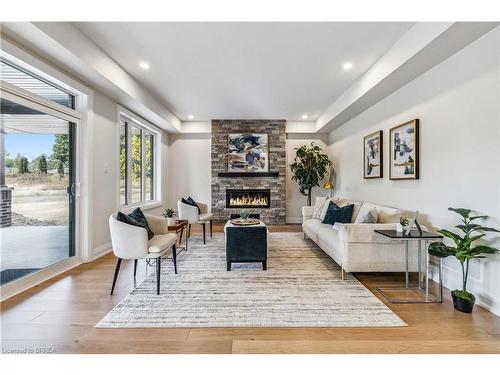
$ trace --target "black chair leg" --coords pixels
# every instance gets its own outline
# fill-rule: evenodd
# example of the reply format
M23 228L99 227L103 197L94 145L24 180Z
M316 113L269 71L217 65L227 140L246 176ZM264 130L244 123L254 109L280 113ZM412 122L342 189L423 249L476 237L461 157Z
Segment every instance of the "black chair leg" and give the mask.
M187 233L188 239L191 235L191 224L188 224L188 235Z
M138 260L136 258L134 261L134 278L136 277L137 269Z
M229 261L227 261L227 271L231 271L231 262Z
M201 224L203 225L203 242L205 245L206 241L206 228L205 223Z
M174 269L176 275L177 273L177 255L176 246L175 243L172 247L172 257L174 265Z
M210 220L210 236L212 239L213 235L213 229L212 220Z
M157 295L161 294L160 293L160 279L161 261L161 257L158 257L156 260L156 264L157 288Z
M111 291L110 295L113 295L114 290L116 282L119 272L121 264L122 259L121 258L117 258L117 261L114 274Z
M263 269L264 271L267 270L267 261L263 261L262 264Z

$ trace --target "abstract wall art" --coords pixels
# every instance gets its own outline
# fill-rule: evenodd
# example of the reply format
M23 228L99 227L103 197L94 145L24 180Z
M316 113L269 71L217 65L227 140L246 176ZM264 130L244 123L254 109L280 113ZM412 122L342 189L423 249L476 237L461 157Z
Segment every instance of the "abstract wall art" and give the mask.
M378 131L368 135L364 137L364 179L379 178L383 177L383 131Z
M390 147L389 158L390 164L389 168L391 180L418 179L419 177L419 119L414 119L390 129Z
M253 172L269 172L268 143L268 133L230 133L228 136L228 172L240 172L244 173Z

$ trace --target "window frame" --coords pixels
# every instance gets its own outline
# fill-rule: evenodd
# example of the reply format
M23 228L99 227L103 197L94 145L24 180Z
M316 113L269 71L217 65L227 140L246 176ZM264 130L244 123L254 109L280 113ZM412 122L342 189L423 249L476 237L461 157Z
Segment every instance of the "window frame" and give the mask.
M117 149L116 153L117 157L117 207L125 211L131 210L137 207L145 209L153 208L161 206L161 153L162 131L157 127L146 120L118 104L117 129ZM132 126L141 130L141 200L138 202L132 202L132 161L131 144ZM120 146L121 124L122 120L125 124L126 140L126 165L125 188L126 196L124 205L120 198L120 183L121 179L120 172ZM153 135L151 158L152 156L152 182L151 186L152 192L152 199L149 199L146 192L146 163L145 152L146 134Z

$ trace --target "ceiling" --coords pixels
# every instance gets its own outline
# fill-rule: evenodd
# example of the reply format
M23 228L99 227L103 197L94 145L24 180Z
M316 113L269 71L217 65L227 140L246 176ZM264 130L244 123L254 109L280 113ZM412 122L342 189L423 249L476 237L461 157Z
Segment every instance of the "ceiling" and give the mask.
M270 118L302 121L302 114L308 114L308 120L316 120L350 85L373 65L413 24L392 22L350 23L185 23L87 22L75 24L78 28L136 79L144 87L183 121L203 121L219 118ZM147 62L150 67L147 71L138 66L141 61ZM345 71L342 65L350 61L353 65L351 70Z

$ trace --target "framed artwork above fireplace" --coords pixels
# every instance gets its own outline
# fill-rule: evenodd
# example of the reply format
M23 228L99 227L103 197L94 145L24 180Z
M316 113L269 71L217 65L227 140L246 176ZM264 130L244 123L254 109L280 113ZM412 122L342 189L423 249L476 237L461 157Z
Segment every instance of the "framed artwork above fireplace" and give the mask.
M228 136L228 166L227 171L230 173L261 173L269 172L268 138L268 133L230 133Z

